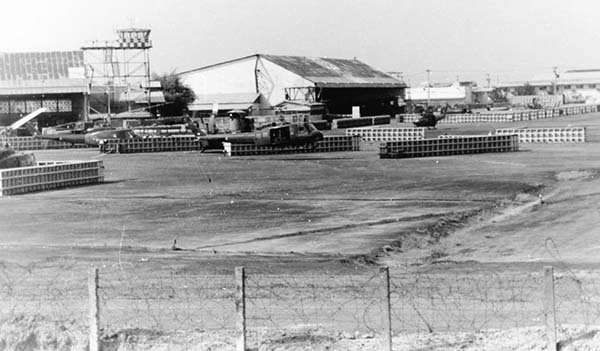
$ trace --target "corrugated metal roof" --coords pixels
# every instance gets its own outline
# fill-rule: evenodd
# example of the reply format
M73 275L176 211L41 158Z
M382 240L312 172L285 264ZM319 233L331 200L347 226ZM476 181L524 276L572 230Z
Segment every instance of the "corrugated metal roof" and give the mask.
M56 51L53 52L0 53L0 94L7 95L46 94L59 93L85 93L88 89L84 74L84 60L82 51Z
M322 58L295 56L259 55L259 56L276 64L312 82L317 86L322 87L405 87L404 83L397 80L389 75L370 66L358 60Z
M80 93L88 93L88 86L85 79L54 79L52 80L32 80L10 81L0 81L0 95L19 95L42 94Z
M84 64L83 51L57 51L55 52L35 52L13 53L0 53L0 81L40 80L74 78L69 76L69 68L83 68Z
M341 59L321 58L297 56L287 56L255 54L202 67L177 73L177 75L184 75L203 70L248 59L254 57L258 59L263 58L272 62L312 82L319 87L336 87L340 88L361 87L381 88L396 87L406 87L406 84L385 73L357 60Z

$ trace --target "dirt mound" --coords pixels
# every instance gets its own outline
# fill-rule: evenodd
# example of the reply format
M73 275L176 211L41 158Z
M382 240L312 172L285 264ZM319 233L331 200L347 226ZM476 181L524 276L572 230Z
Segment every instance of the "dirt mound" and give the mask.
M568 181L593 178L595 176L596 172L589 170L571 170L573 171L569 171L561 172L556 174L556 179L560 181Z
M482 330L477 332L401 333L393 337L393 350L405 351L423 350L432 351L453 351L457 350L478 351L490 351L503 350L526 351L546 349L547 340L544 327L526 327L503 330ZM258 351L374 351L381 350L382 340L380 335L352 333L335 333L317 329L311 330L291 330L275 332L256 332L248 334L248 349ZM235 350L235 335L222 333L192 332L175 335L164 335L157 338L138 338L118 345L117 350L135 350L158 351L194 350L231 351ZM600 351L600 335L597 328L581 326L572 326L558 329L561 351Z
M4 321L0 325L0 350L13 351L33 351L37 350L52 351L68 351L83 350L87 348L88 339L84 331L81 326L72 321L55 321L47 317L41 316L24 316L20 315Z
M530 327L501 330L483 330L475 332L453 333L449 332L433 333L400 333L393 337L393 350L419 350L438 351L463 350L481 351L504 350L541 350L546 348L545 328L539 327ZM0 326L0 351L83 351L88 350L85 328L72 322L57 321L41 316L19 316L3 322ZM380 349L382 341L381 335L371 334L329 332L318 329L304 329L281 331L251 331L248 336L249 349L260 351L312 351L316 350L375 351ZM103 338L103 350L110 351L138 350L143 351L212 350L232 351L235 349L235 332L228 330L211 332L203 331L195 331L167 333L142 329L125 329ZM567 326L558 329L560 349L567 351L600 351L600 328L591 326Z

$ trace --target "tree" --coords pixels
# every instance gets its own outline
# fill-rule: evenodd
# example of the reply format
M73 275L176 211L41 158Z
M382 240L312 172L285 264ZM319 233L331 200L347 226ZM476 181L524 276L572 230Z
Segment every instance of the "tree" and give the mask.
M534 87L528 83L526 83L522 86L516 87L514 91L514 95L523 96L536 95L536 91L535 87Z
M508 99L505 92L502 89L498 88L494 88L489 94L490 99L495 103L501 103L508 102Z
M160 81L165 99L165 104L157 108L161 116L183 116L187 111L187 106L195 100L195 95L192 89L182 83L180 77L171 72L172 73L160 75L153 74L153 79Z

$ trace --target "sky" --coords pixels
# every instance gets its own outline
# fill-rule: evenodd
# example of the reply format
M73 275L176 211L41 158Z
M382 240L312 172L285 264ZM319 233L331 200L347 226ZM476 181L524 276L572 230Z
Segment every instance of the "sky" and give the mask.
M427 80L427 69L433 82L473 80L485 86L488 73L492 83L532 79L534 75L551 73L555 66L561 71L577 68L600 68L600 0L503 0L499 1L477 0L255 0L113 0L97 1L75 0L22 0L4 3L0 25L0 52L75 50L94 40L113 40L117 28L143 27L152 29L151 70L157 73L179 72L257 53L339 58L356 58L380 70L400 72L407 82L414 85Z

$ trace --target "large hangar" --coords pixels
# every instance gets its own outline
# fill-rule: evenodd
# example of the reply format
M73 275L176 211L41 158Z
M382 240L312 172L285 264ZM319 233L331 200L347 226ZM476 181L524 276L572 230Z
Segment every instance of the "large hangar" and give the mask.
M55 51L46 52L0 53L0 125L6 126L14 122L24 115L42 107L46 107L48 112L37 118L40 127L82 120L87 118L87 99L89 91L85 76L83 51Z
M404 97L406 85L387 74L355 59L339 59L293 56L284 56L256 54L184 72L178 73L183 83L189 86L202 101L207 100L203 97L228 96L232 94L261 94L271 107L287 100L300 100L310 102L325 103L330 114L350 114L353 106L360 106L362 115L390 114L398 112L398 101ZM213 103L233 103L233 101L215 101ZM194 110L195 106L191 105L190 110Z

